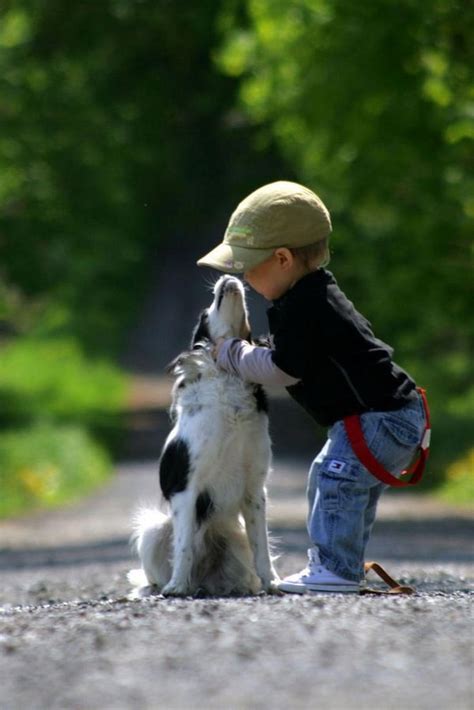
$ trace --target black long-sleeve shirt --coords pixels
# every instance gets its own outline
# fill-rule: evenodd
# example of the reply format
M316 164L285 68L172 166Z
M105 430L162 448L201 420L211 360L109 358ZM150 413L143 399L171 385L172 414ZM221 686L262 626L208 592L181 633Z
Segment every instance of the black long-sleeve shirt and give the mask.
M321 425L328 426L348 415L375 410L386 411L399 409L416 395L416 385L412 378L392 360L393 349L375 337L370 324L355 308L339 287L331 272L320 269L303 277L267 311L270 331L273 337L272 360L279 369L300 380L287 388L288 392Z

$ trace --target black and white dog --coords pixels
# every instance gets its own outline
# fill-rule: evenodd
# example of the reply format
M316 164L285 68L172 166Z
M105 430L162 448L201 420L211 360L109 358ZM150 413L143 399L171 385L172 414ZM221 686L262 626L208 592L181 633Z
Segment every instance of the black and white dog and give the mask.
M174 424L162 451L159 470L161 491L170 508L168 515L156 510L140 510L135 524L134 541L142 567L129 573L129 579L137 588L137 596L158 592L167 595L241 595L273 590L277 578L270 557L267 537L265 480L271 464L271 443L269 438L266 395L260 385L249 384L217 367L212 354L215 341L222 337L251 338L243 285L236 277L224 275L215 283L213 304L202 313L193 335L190 351L183 353L169 366L176 378L172 394L171 416Z

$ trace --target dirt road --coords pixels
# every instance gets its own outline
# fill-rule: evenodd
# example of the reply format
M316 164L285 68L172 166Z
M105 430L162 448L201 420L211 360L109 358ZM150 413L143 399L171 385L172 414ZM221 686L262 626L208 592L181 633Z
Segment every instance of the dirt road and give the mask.
M62 510L0 524L0 706L1 710L40 709L103 710L215 708L321 708L339 710L347 707L463 710L473 707L472 663L473 657L472 618L469 613L474 577L472 550L474 523L467 513L418 497L390 493L382 502L369 556L385 564L392 572L419 590L414 597L363 597L328 595L185 600L155 598L129 603L125 572L134 564L127 543L131 512L138 502L154 500L156 464L121 465L113 482L91 499ZM281 556L276 564L281 574L296 571L304 562L305 547L304 465L278 460L270 487L271 509L270 526Z

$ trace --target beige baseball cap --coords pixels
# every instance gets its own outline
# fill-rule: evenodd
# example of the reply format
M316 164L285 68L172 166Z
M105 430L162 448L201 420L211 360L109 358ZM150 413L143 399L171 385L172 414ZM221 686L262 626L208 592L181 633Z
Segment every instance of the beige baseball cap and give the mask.
M329 212L320 198L309 189L297 183L286 181L278 181L263 186L250 194L239 204L231 217L224 236L223 242L196 262L200 266L209 266L228 273L240 273L250 270L271 256L277 247L295 248L313 244L329 236L332 230Z

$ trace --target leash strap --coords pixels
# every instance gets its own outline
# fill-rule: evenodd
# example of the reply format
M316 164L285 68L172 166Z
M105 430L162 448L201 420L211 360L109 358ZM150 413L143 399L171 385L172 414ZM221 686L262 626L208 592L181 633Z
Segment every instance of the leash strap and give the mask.
M366 576L370 570L375 573L388 585L389 589L385 591L385 590L372 589L368 587L361 589L360 594L403 594L407 595L416 594L416 589L407 585L402 585L389 575L385 569L377 562L372 561L365 563L364 568Z
M348 416L343 419L346 432L354 452L360 461L370 473L383 483L396 487L403 487L416 484L421 480L429 453L431 431L430 414L425 389L417 388L422 398L426 421L425 430L418 451L418 455L413 465L402 472L402 476L411 474L411 478L407 480L401 480L386 470L382 464L377 460L368 447L365 439L359 414Z

